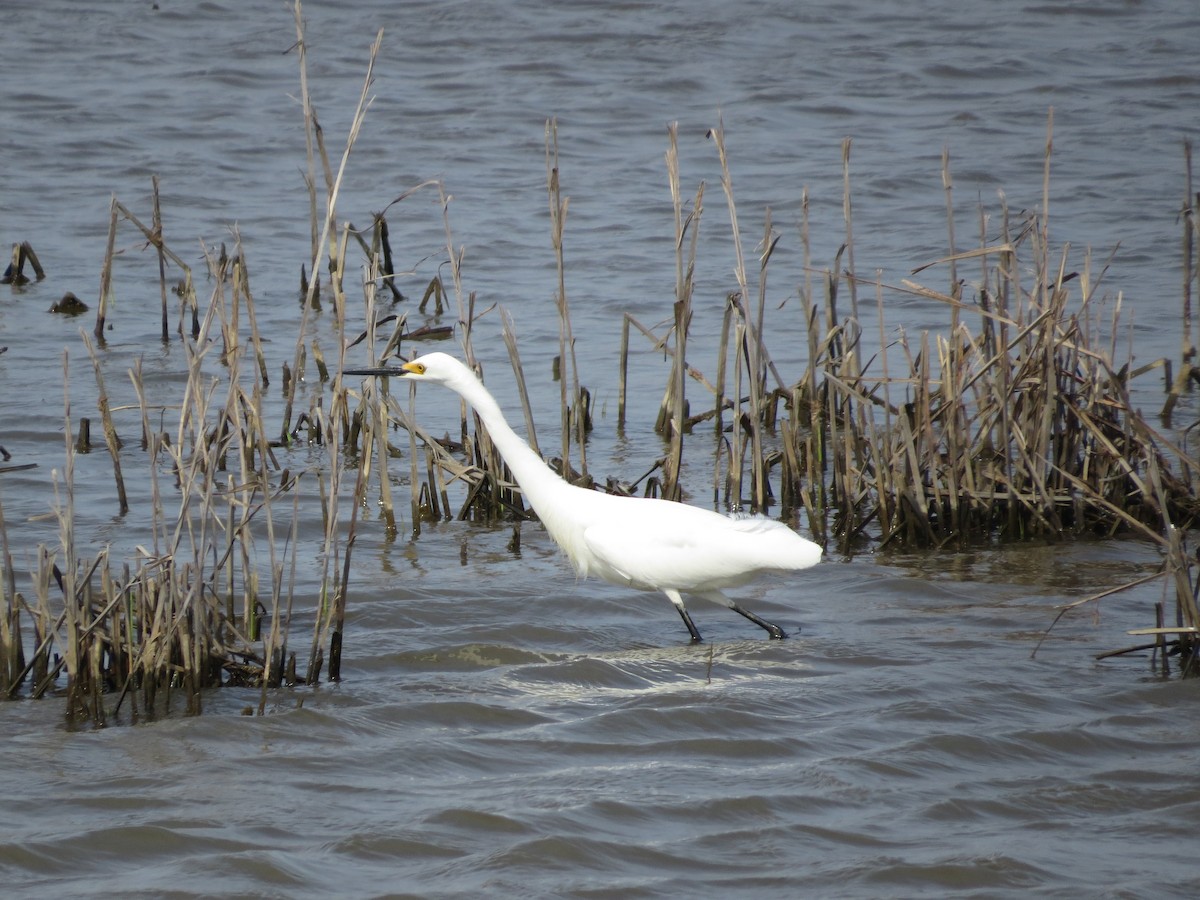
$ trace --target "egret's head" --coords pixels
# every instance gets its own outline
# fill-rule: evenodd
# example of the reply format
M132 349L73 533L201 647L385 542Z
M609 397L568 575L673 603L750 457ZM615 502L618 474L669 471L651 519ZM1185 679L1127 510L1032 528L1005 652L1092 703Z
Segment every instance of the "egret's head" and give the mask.
M435 382L443 384L453 384L469 372L464 365L453 357L441 352L434 352L405 363L400 368L408 379Z

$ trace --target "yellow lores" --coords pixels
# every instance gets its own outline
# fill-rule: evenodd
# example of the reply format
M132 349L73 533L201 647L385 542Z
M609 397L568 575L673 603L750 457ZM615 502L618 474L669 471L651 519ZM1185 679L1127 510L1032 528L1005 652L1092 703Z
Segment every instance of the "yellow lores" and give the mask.
M558 475L510 428L493 396L465 365L445 353L431 353L396 368L345 370L345 374L396 375L446 385L473 406L528 501L555 542L563 549L581 576L594 575L612 583L648 591L663 591L678 611L695 643L702 639L680 595L688 593L728 607L766 630L774 638L785 638L784 630L737 605L721 591L744 584L764 573L807 569L820 561L822 549L778 521L762 517L728 517L709 510L660 499L615 496L571 485Z

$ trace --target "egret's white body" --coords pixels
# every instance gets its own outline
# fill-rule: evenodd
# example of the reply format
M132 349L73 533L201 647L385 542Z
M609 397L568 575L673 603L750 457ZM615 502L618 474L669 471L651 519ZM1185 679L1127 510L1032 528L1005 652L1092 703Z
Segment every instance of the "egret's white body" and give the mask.
M682 616L694 642L701 639L680 595L687 592L733 609L780 639L784 630L739 607L720 591L747 583L763 573L800 570L816 565L822 554L820 546L799 536L783 523L763 517L727 517L716 512L661 499L616 496L572 485L561 478L510 428L493 396L465 365L445 353L431 353L403 365L402 370L358 370L359 374L403 374L412 380L437 382L455 391L474 408L529 503L555 542L564 550L581 577L596 576L614 584L665 593Z

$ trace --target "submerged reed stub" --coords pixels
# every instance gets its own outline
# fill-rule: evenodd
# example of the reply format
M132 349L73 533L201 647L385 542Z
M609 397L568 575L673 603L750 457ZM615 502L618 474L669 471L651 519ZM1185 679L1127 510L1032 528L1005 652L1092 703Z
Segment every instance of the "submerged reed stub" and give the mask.
M10 262L0 279L0 283L21 286L29 283L31 279L24 273L25 264L29 264L37 281L45 280L46 274L31 244L27 240L19 243L14 243Z

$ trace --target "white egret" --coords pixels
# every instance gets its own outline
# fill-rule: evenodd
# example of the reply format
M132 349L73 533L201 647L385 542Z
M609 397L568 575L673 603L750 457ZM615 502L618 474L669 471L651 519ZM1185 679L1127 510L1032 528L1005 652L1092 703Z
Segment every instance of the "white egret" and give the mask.
M554 541L563 549L582 578L593 574L611 583L641 590L664 592L679 613L695 643L702 639L681 596L685 593L724 605L766 630L772 638L786 638L784 630L741 607L723 593L723 589L742 585L764 573L808 569L820 560L822 549L781 522L763 517L728 517L713 511L661 499L616 496L572 485L555 473L509 426L494 398L470 369L446 353L435 352L406 363L401 368L346 369L344 374L371 375L402 375L411 380L439 383L456 392L474 408L530 505Z

